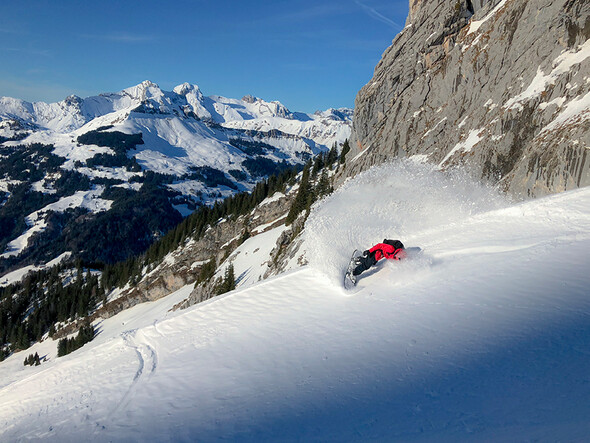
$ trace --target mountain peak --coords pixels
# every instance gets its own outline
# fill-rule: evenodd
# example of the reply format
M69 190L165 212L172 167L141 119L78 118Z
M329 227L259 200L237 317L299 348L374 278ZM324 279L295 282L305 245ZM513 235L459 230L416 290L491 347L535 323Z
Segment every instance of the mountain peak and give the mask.
M140 83L117 92L100 94L92 97L82 98L72 95L58 103L49 104L40 102L34 104L7 97L0 98L0 119L16 119L62 133L67 133L78 129L99 117L97 127L119 122L122 117L118 113L125 111L136 114L152 114L191 117L226 125L236 129L268 131L277 128L275 123L264 122L263 119L274 118L284 119L280 125L286 132L292 131L297 134L304 130L295 122L313 126L314 116L302 113L293 113L278 101L267 101L253 95L247 95L240 99L233 99L220 96L204 96L198 85L187 82L181 83L171 91L161 89L159 85L149 80ZM326 116L333 120L345 121L346 133L350 130L349 119L334 117L334 111L326 111ZM315 139L316 143L331 145L336 133L332 131L329 140ZM286 129L285 124L291 128Z
M189 82L185 82L173 88L173 92L179 95L185 96L189 93L194 91L198 94L200 94L200 89L198 85L187 83Z
M261 99L252 95L248 94L248 95L243 96L241 100L247 103L253 104L254 103L259 100Z
M81 97L72 94L72 95L67 96L63 101L63 103L69 106L79 107L82 104L83 100Z
M122 92L127 94L133 98L143 101L150 98L154 98L161 97L163 93L159 86L155 83L148 80L146 80L135 86L128 88L124 89Z
M152 82L149 80L144 80L144 81L140 83L141 84L137 86L142 86L147 88L152 87L154 87L159 88L159 87L156 83Z

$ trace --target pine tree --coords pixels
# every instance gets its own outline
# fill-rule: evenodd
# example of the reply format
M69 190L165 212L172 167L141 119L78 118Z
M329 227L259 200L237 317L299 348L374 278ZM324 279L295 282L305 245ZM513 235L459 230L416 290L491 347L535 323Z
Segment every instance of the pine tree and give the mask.
M320 170L324 168L325 164L325 158L323 153L321 153L316 156L314 163L311 175L315 178Z
M58 341L57 356L60 357L65 355L69 352L67 352L68 340L69 339L65 338Z
M197 280L197 284L210 280L214 276L216 267L216 262L215 258L211 258L210 260L201 267Z
M70 339L66 338L59 340L58 345L58 357L66 355L78 349L88 342L92 341L95 335L95 331L93 326L87 322L83 325L82 325L78 333L75 338Z
M337 144L335 141L334 143L326 158L326 163L328 167L331 167L338 159L338 153Z
M230 264L227 268L225 272L225 274L224 283L226 288L226 292L232 291L236 288L236 284L233 264Z
M328 174L326 169L324 169L321 174L320 179L316 188L316 194L318 198L322 198L322 197L331 193L332 189L329 178L328 179Z
M229 264L225 272L224 278L218 288L217 293L219 295L233 290L236 288L236 284L233 264Z
M311 162L308 162L303 171L301 180L299 186L298 192L292 204L285 223L288 225L294 222L302 211L307 210L311 204L313 194L310 182L310 174Z
M239 242L240 246L242 244L251 237L251 235L247 227L246 227L240 238Z
M340 156L340 164L344 164L346 160L346 156L347 154L350 150L350 146L347 139L343 144Z

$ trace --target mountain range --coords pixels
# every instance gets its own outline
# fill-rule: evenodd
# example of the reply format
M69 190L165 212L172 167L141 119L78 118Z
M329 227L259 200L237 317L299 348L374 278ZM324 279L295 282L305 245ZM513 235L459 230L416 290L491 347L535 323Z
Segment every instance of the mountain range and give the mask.
M50 260L65 252L71 252L87 261L113 262L143 250L197 207L213 203L238 192L248 192L261 179L289 168L298 168L317 155L343 143L350 134L352 111L348 109L331 109L313 114L292 112L280 103L247 96L240 100L216 96L205 97L197 86L184 83L169 93L148 80L121 91L85 98L71 96L58 103L29 102L7 97L0 98L0 138L2 153L0 160L1 187L4 203L0 209L0 268L4 269L34 262ZM101 232L108 245L92 247L92 237ZM131 248L118 248L121 242L128 243L131 235ZM75 240L81 236L86 239L83 247Z

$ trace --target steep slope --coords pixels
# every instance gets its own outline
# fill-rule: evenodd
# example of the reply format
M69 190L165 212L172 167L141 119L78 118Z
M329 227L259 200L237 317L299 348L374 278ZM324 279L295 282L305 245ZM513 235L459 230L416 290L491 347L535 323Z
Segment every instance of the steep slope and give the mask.
M23 367L24 355L15 354L0 364L0 438L4 440L35 439L70 441L139 440L348 441L372 439L413 441L502 440L582 440L590 431L587 375L590 367L586 344L590 338L588 284L590 233L590 187L515 205L460 175L449 178L423 165L405 162L371 170L350 182L312 210L305 249L314 259L308 267L242 289L183 311L169 312L169 308L189 295L190 286L157 302L139 305L97 325L100 332L94 341L67 357L55 358L55 342L47 339L30 350L48 358L40 367ZM412 263L385 263L361 279L356 294L345 293L338 284L340 252L397 234L409 244L424 246L426 255ZM243 243L240 257L250 256L267 241ZM258 259L236 261L236 273L262 264ZM423 187L394 178L412 176L424 183ZM333 233L334 219L340 220L339 230Z
M587 157L590 144L590 42L590 4L568 0L506 0L472 1L439 0L430 2L410 0L410 13L406 26L383 55L370 82L359 93L356 100L350 158L363 154L346 173L349 177L371 165L396 157L422 156L442 168L463 164L478 178L501 183L509 192L523 197L544 195L590 185L590 161Z

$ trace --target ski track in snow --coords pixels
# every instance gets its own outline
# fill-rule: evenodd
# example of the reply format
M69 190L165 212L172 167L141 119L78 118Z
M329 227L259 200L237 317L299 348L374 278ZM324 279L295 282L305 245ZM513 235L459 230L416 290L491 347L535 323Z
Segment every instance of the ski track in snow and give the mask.
M311 264L178 312L168 310L191 293L190 286L157 302L141 304L99 323L99 336L80 350L57 360L54 356L56 343L49 339L0 363L0 440L99 441L555 441L584 441L590 433L590 294L590 188L520 203L509 202L490 188L475 184L459 172L447 176L428 166L405 161L376 168L353 179L312 209L303 247ZM354 294L343 291L340 274L353 249L368 247L384 237L398 237L409 246L423 246L423 255L401 263L384 261L361 277ZM254 236L244 243L234 262L238 275L250 269L258 258L253 251L270 243L268 238ZM22 359L37 349L51 358L36 368L23 367Z
M125 409L134 396L136 391L143 385L148 382L156 370L158 363L157 352L155 348L147 342L146 335L141 331L134 330L124 332L121 336L126 346L134 350L136 354L138 362L138 367L131 384L122 399L109 415L110 419L120 410ZM154 323L154 331L155 329L155 322Z

